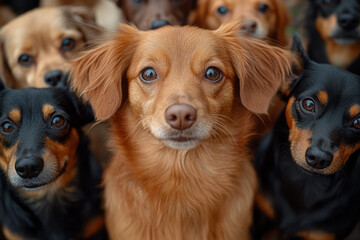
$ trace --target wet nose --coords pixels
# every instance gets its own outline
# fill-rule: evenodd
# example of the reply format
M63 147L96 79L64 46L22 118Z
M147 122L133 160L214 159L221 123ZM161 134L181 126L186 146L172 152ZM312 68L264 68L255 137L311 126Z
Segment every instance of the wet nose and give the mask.
M15 164L15 169L18 175L22 178L33 178L38 176L42 170L44 166L44 162L42 158L40 157L26 157L24 158L18 159Z
M45 83L50 86L55 86L59 83L62 78L63 72L61 70L57 69L56 70L52 70L45 73L44 78Z
M338 25L345 30L349 31L353 30L357 28L359 24L359 18L353 14L349 13L343 13L345 14L340 14L338 17Z
M187 104L173 104L166 109L165 114L165 118L167 123L173 128L179 130L184 130L190 128L196 120L197 116L197 110L191 106Z
M158 20L154 20L151 24L150 28L153 30L167 25L171 25L169 21L161 19L156 19Z
M330 166L331 163L333 159L333 155L330 153L323 151L320 149L316 147L309 147L306 152L305 157L306 155L306 162L312 167L316 169L323 169L329 166Z
M245 20L244 19L243 24L240 28L242 30L244 30L248 32L249 33L253 33L255 32L257 27L257 23L253 20Z

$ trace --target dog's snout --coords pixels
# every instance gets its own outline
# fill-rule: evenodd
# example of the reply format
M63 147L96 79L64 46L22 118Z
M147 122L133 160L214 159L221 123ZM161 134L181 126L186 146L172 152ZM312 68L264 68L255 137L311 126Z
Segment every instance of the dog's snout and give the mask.
M167 123L173 128L179 130L184 130L190 128L196 120L197 116L197 110L193 107L187 104L173 104L166 109L165 114L165 118Z
M44 166L44 162L42 158L40 157L23 157L25 158L18 159L15 164L15 169L18 175L22 178L33 178L38 176L42 170Z
M349 13L343 13L338 16L338 25L342 28L347 31L349 31L353 30L357 28L359 24L359 18L353 14Z
M333 159L333 155L331 153L323 151L320 149L316 147L309 147L306 152L305 155L307 164L312 167L316 169L323 169L329 166L330 166L331 163Z
M152 30L160 28L167 25L171 25L171 24L168 20L158 19L156 20L155 20L152 22L150 27Z
M245 31L249 33L254 33L256 31L257 25L256 21L252 20L244 20L243 24L240 28L240 29Z
M50 86L55 86L59 83L62 78L63 73L62 70L56 69L57 70L52 70L45 73L44 78L45 83Z

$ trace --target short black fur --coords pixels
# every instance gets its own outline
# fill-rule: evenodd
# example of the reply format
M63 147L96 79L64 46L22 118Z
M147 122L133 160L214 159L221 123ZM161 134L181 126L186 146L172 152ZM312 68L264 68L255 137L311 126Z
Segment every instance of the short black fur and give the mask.
M275 213L275 223L282 233L282 239L302 239L295 236L297 232L310 231L321 231L333 234L339 239L344 239L354 227L360 216L360 189L357 185L360 181L360 150L355 151L342 169L330 175L321 175L307 172L295 162L290 150L289 129L284 111L279 118L274 128L262 141L256 153L256 168L260 181L262 194L270 200ZM295 37L295 44L294 48L299 54L304 64L302 72L294 84L290 96L296 99L291 107L296 126L300 129L311 130L312 134L311 140L312 144L317 144L319 138L330 139L333 148L338 147L340 143L350 146L360 145L360 131L352 126L354 118L360 118L360 114L351 118L348 113L350 106L360 103L360 77L326 64L318 64L308 59L302 48L299 37ZM324 106L319 106L314 115L307 115L300 110L299 103L302 99L311 97L316 100L316 93L321 90L327 92L329 96L329 102ZM258 223L254 225L261 230L265 228ZM330 147L322 143L322 148Z
M76 150L77 160L76 164L77 172L75 177L65 186L72 190L60 193L63 189L57 189L58 193L53 198L33 199L23 196L19 189L11 184L5 172L0 168L0 222L13 233L27 239L55 240L82 239L81 235L86 223L92 218L104 215L101 206L101 190L100 186L102 169L89 151L87 137L81 132L81 127L94 120L92 109L88 106L81 103L74 94L70 92L65 84L57 88L39 89L29 89L15 90L6 88L1 81L0 86L0 125L2 125L11 109L21 109L21 121L16 127L16 133L7 136L2 131L2 142L7 147L12 147L15 143L20 142L15 152L18 156L22 154L22 147L33 149L41 154L45 145L43 141L45 136L61 144L68 138L71 129L76 129L79 136L79 144ZM56 107L55 111L65 116L69 126L65 134L59 134L60 130L48 128L42 116L41 108L45 103ZM100 239L106 239L106 233L103 229L96 237Z

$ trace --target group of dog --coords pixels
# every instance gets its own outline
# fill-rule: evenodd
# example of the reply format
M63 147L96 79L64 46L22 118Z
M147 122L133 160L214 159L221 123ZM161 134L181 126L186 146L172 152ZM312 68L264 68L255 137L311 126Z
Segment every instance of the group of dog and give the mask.
M40 7L19 16L4 25L0 31L0 171L0 221L3 237L8 240L29 239L57 240L78 239L238 239L286 239L329 240L344 239L352 232L360 217L360 104L360 2L356 0L309 0L307 14L308 45L305 50L297 33L290 42L285 32L291 18L282 0L118 0L113 2L105 0L77 1L43 0ZM116 30L111 27L123 18L131 25L119 24ZM123 16L110 16L114 9L121 10ZM70 3L83 6L64 6Z

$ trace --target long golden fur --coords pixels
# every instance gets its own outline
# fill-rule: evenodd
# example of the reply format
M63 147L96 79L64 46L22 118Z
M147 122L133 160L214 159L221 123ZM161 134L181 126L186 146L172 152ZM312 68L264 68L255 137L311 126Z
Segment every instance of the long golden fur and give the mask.
M139 31L133 27L122 25L114 38L89 51L71 63L74 88L90 102L99 121L110 119L112 127L110 144L114 155L104 175L106 220L111 239L248 239L252 216L252 209L256 179L247 145L252 135L253 115L265 113L272 97L291 68L290 57L286 51L259 41L241 36L237 33L238 24L229 24L215 31L204 30L193 27L166 27L153 31ZM174 104L188 104L198 111L196 120L190 128L180 131L173 128L165 121L164 111ZM206 71L213 66L220 70L223 77L217 83L206 79ZM156 79L150 83L141 80L142 73L150 67L156 72Z

